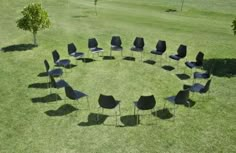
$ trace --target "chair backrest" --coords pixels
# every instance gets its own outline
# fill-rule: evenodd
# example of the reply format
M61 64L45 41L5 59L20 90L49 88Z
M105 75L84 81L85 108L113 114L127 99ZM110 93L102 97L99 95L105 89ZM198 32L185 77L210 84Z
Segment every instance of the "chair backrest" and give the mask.
M112 46L115 46L120 47L122 43L120 36L112 36L111 43Z
M71 43L69 44L68 45L68 53L69 55L75 52L77 51L75 50L77 50L75 45L73 44L75 43Z
M200 90L200 93L205 93L209 90L211 82L211 78L210 80L208 80L203 89Z
M178 49L177 52L179 57L184 58L186 56L187 52L187 47L188 46L181 44Z
M141 48L142 50L145 44L144 43L144 38L140 37L136 37L133 43L133 45L137 48Z
M60 58L60 56L58 52L56 51L58 50L54 50L52 53L54 63L56 63Z
M187 101L189 97L189 89L184 89L186 90L180 90L177 94L175 98L175 103L178 104L185 104Z
M196 57L196 62L197 66L202 66L203 65L204 53L203 53L200 51L199 51Z
M74 100L75 98L76 100L76 96L72 87L70 86L66 86L65 89L65 93L67 97Z
M95 39L97 38L92 38L88 39L88 48L97 48L98 44L97 40Z
M162 52L163 54L166 50L166 41L160 40L157 42L156 49L156 50Z
M100 94L98 101L100 107L109 109L116 108L114 107L118 104L117 103L114 98L114 97L110 95L106 95Z
M50 76L50 82L52 87L57 88L57 85L55 80L53 76L51 74Z
M155 107L156 103L156 101L154 95L149 95L151 96L140 96L140 97L137 103L137 107L142 110L146 110L153 109Z
M47 74L48 72L50 68L50 67L48 62L45 58L44 63L46 70Z

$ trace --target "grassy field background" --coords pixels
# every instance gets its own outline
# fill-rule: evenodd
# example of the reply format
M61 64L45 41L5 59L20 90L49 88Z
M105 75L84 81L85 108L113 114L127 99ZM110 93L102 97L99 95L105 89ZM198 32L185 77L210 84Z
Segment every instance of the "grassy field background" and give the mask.
M93 1L83 0L43 0L39 1L23 0L0 0L0 48L3 48L0 52L0 134L0 153L21 153L53 153L92 152L96 153L111 152L149 153L160 152L223 152L227 153L235 152L236 136L235 125L236 77L236 38L233 34L231 25L236 13L236 0L186 0L182 12L179 11L181 4L179 0L137 0L133 1L119 0L104 0L98 1L98 15L95 14ZM46 87L47 77L39 77L38 74L45 71L43 60L47 58L52 68L53 64L51 53L56 48L63 58L68 58L67 51L67 43L74 42L79 50L84 51L88 58L92 57L87 48L88 38L96 37L99 42L99 46L103 47L105 56L109 55L110 40L112 35L120 35L123 42L124 56L131 56L129 49L135 37L142 36L145 40L145 48L144 61L154 57L148 53L156 46L157 40L167 40L167 55L175 53L179 44L186 44L188 48L187 59L194 60L198 51L203 51L205 55L205 65L215 64L214 74L209 99L203 99L201 94L191 95L191 100L195 102L194 106L190 108L182 106L177 107L175 123L173 117L163 120L162 110L166 97L174 95L181 89L183 84L191 84L193 79L181 80L175 75L184 72L184 63L180 62L180 69L169 72L161 68L158 57L156 64L152 65L144 63L139 60L139 54L135 54L136 60L132 61L123 60L118 53L113 53L115 60L103 60L102 57L96 57L96 62L86 63L78 61L77 66L67 71L63 78L73 87L88 94L91 106L91 110L82 110L86 105L86 100L76 101L54 100L54 94L50 95ZM53 26L49 29L38 33L38 39L39 47L20 51L19 45L32 43L32 34L21 30L16 27L16 20L21 17L21 9L31 2L42 2L43 7L48 11ZM119 121L120 127L114 127L115 117L108 117L105 121L105 125L96 125L94 121L94 114L98 112L98 97L100 93L113 95L116 99L121 100L121 117ZM160 116L141 116L141 125L137 126L134 122L132 103L142 95L154 94L157 101L156 110ZM64 89L53 90L61 99L65 98ZM62 110L53 116L47 115L47 111ZM176 63L163 60L163 65L170 64L176 68ZM167 104L168 111L173 114L172 104ZM176 9L178 12L167 12L168 9ZM105 111L105 114L113 114L113 111ZM186 74L191 75L191 71L187 69ZM76 61L71 58L72 63L76 64Z

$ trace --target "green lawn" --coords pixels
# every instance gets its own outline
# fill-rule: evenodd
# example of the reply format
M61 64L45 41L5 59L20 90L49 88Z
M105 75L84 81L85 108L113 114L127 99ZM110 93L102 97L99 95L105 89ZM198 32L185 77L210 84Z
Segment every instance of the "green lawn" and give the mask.
M174 153L189 152L221 152L230 153L236 151L236 124L235 120L236 82L236 38L233 34L231 25L236 13L236 0L186 0L182 12L179 11L181 5L180 0L138 0L134 1L122 0L104 0L98 1L98 15L95 14L93 1L83 0L15 0L1 0L0 19L0 48L4 48L0 52L0 135L0 153L85 153L124 152L139 153L169 152ZM140 54L134 54L136 61L123 60L119 53L113 53L115 60L105 60L101 57L95 56L96 61L88 63L77 62L77 66L69 70L64 70L63 78L74 88L88 94L91 108L87 110L81 109L86 107L86 99L77 102L70 100L64 101L65 95L63 89L52 91L60 96L61 100L55 101L54 94L49 95L49 89L44 88L48 77L40 77L39 74L45 71L43 60L47 58L52 68L53 64L51 53L56 48L63 58L69 58L67 54L67 43L74 42L79 50L84 51L87 58L91 58L92 54L88 52L87 45L88 38L96 37L100 46L104 48L104 57L109 55L110 40L112 35L121 35L124 49L124 56L131 56L130 48L136 36L142 36L145 40L145 48L144 61L154 58L149 52L155 47L157 40L167 40L167 55L175 53L180 43L188 46L187 60L194 60L199 50L205 53L205 67L215 64L214 74L209 97L197 94L189 96L196 104L190 108L182 106L177 106L175 121L173 117L169 118L167 112L162 110L166 97L175 95L182 88L183 84L191 84L193 80L190 70L186 69L185 73L192 77L186 80L179 79L176 74L184 73L184 60L180 62L178 70L166 71L160 65L160 58L157 58L157 64L151 65L140 61ZM30 2L42 2L43 7L48 11L53 26L49 29L38 33L38 39L39 47L22 51L17 47L8 47L13 45L28 44L32 43L32 34L21 30L16 27L16 20L21 17L20 11ZM103 124L96 125L94 116L98 111L98 98L100 93L113 95L116 99L121 100L121 116L118 121L120 127L114 127L115 117L108 117ZM133 101L137 100L140 96L154 94L157 101L156 109L158 116L145 115L141 117L141 125L136 126L133 114ZM176 62L163 60L163 65L171 65L176 67ZM170 113L173 114L173 105L168 103L167 107ZM47 113L57 109L61 110L57 114L47 115ZM105 111L105 115L113 115L113 111ZM177 9L177 12L165 12L169 9ZM71 58L72 64L76 64L75 60ZM201 83L206 83L203 79Z

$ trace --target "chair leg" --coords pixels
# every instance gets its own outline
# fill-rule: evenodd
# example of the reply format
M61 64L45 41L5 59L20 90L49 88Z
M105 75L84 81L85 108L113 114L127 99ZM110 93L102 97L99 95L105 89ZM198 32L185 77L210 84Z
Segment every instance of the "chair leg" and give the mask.
M88 110L90 110L90 106L88 98L88 96L85 98L87 98Z
M117 120L117 112L115 111L116 123L116 127L118 125L117 122L118 118Z

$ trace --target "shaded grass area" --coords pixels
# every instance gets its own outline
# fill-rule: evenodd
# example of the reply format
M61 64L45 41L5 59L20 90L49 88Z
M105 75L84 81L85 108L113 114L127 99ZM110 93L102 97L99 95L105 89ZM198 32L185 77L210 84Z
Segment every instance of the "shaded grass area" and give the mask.
M153 0L148 1L139 0L135 1L113 0L101 1L98 5L98 16L95 16L93 1L89 2L84 0L54 1L38 0L33 2L42 2L43 7L47 10L53 23L51 29L38 32L38 40L39 46L35 47L30 44L32 40L32 34L17 29L15 22L24 6L31 1L19 0L17 1L1 1L0 34L1 51L0 56L0 85L0 122L0 152L22 152L26 153L57 152L146 152L234 152L236 136L235 131L235 80L235 39L230 27L235 11L235 0L223 1L218 0L210 1L201 0L197 1L191 0L185 2L183 12L179 11L179 1ZM193 84L192 73L188 70L184 72L184 61L180 61L178 69L175 62L162 59L162 65L159 58L154 61L149 53L155 46L158 39L167 40L167 55L174 54L179 44L186 44L188 48L187 59L194 59L199 49L205 53L205 58L203 71L213 67L213 80L211 86L209 99L205 95L194 94L190 95L192 102L190 108L180 105L176 108L175 122L173 120L173 105L168 103L164 109L165 98L176 94L182 88L183 84ZM64 73L62 78L75 88L89 95L90 110L82 110L86 105L86 101L82 99L80 101L64 100L65 96L64 89L60 89L50 95L47 83L48 79L44 72L45 68L43 62L44 58L48 60L52 69L54 65L51 53L56 48L63 58L70 58L67 54L67 44L73 42L77 45L77 49L85 53L85 58L78 60L70 59L72 63L77 66L70 69L63 69ZM98 102L98 97L100 93L113 95L117 99L121 100L121 114L118 118L119 127L115 127L114 110L107 110L103 113L97 110ZM133 101L137 100L140 96L154 94L157 101L154 113L143 112L140 119L141 124L137 126L137 116L133 116ZM143 61L140 60L140 54L135 54L132 58L130 50L135 36L143 36L145 40L145 45ZM110 39L112 35L121 35L124 57L119 54L113 53L113 57L109 57ZM88 52L87 45L87 38L96 37L101 47L105 49L103 57L95 56ZM195 80L205 85L206 80ZM175 12L165 12L169 9L178 10ZM98 114L100 121L95 121Z

